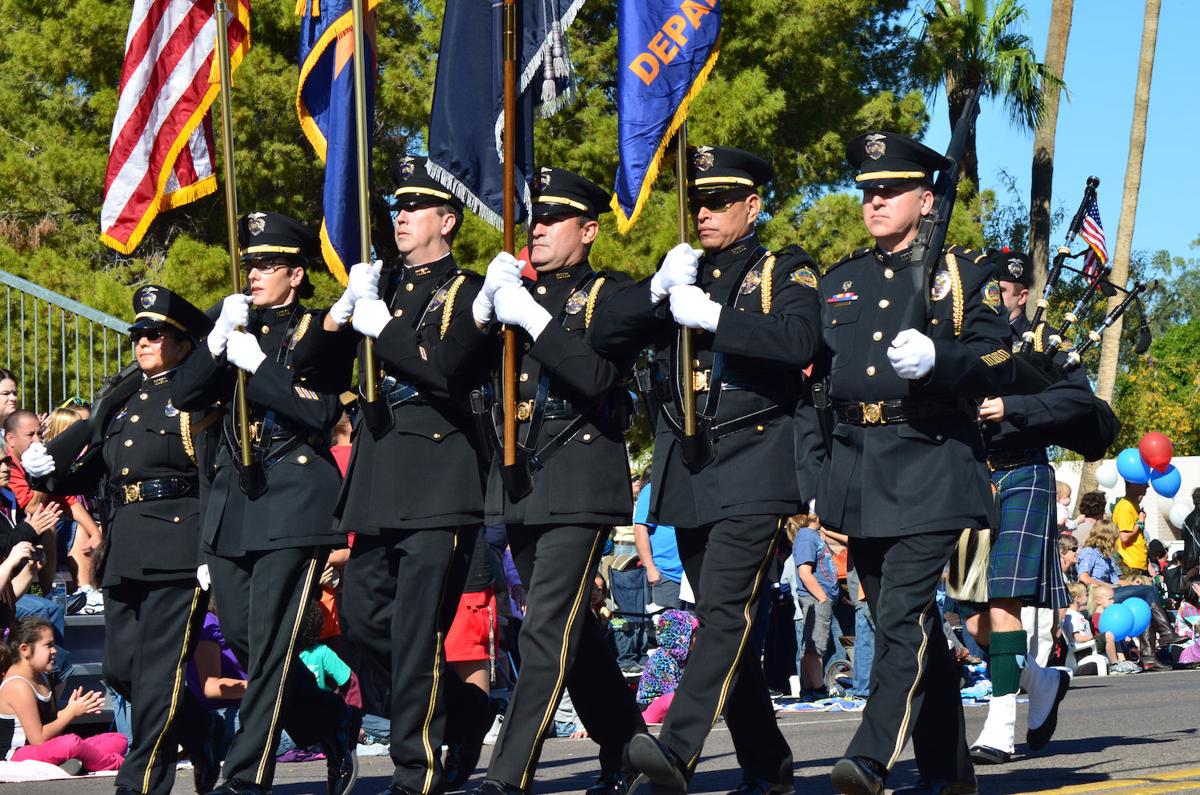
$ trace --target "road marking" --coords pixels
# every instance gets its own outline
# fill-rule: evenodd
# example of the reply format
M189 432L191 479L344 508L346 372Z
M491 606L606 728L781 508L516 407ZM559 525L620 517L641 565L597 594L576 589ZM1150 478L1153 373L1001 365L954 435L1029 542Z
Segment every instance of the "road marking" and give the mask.
M1084 793L1099 795L1106 793L1124 793L1142 795L1200 790L1200 767L1172 771L1139 778L1117 779L1067 786L1055 789L1030 791L1019 795L1080 795Z

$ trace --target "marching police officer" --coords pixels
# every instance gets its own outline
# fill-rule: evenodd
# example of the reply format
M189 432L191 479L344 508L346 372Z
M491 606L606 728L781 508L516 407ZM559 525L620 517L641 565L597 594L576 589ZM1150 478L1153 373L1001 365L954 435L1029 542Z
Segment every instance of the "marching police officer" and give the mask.
M862 722L844 757L832 769L833 784L842 793L878 795L911 732L922 782L916 792L975 793L975 776L967 751L956 669L947 647L934 597L936 586L963 529L994 527L994 510L974 404L964 401L999 393L1011 377L1009 332L994 271L984 255L954 246L936 254L929 285L909 257L921 218L933 208L932 174L950 164L942 155L901 135L885 132L861 135L848 144L847 155L863 193L863 218L877 245L856 251L829 269L821 280L822 334L830 352L830 393L836 421L816 503L824 524L845 533L877 627L871 690ZM930 313L926 321L925 290L929 291Z
M1070 602L1063 580L1058 551L1055 475L1046 453L1050 432L1092 412L1092 393L1083 369L1074 369L1066 377L1035 394L1008 394L986 398L979 408L987 449L987 460L998 503L999 523L991 545L988 585L989 605L972 606L981 613L967 622L978 642L988 647L993 691L984 730L969 752L976 763L993 764L1008 762L1014 752L1017 690L1022 685L1030 695L1027 741L1033 751L1046 745L1055 728L1058 705L1069 687L1070 673L1061 669L1047 669L1037 663L1042 654L1028 654L1031 628L1022 624L1023 606L1035 607L1024 615L1037 615L1037 608L1059 609ZM1016 348L1026 332L1032 333L1032 354L1046 356L1052 349L1047 340L1055 331L1042 322L1035 330L1025 311L1033 270L1029 255L1005 249L992 255L1004 309ZM1066 354L1060 351L1053 357L1061 368Z
M520 635L521 669L480 793L529 792L542 745L565 685L590 737L600 745L601 777L588 793L622 792L623 755L630 738L646 726L589 605L602 546L613 525L628 524L633 504L624 436L630 405L623 381L637 351L628 347L601 355L592 346L590 328L596 313L617 290L621 276L593 270L587 258L598 231L597 215L607 210L609 193L576 174L558 168L542 168L535 178L529 241L530 263L537 272L536 284L521 283L517 260L500 253L489 266L486 282L471 306L475 324L451 331L478 348L493 320L518 328L517 466L503 467L502 411L498 406L489 418L477 394L475 404L486 441L495 446L486 492L486 522L506 524L510 547L529 600ZM492 361L502 367L498 348Z
M792 755L777 725L758 654L750 642L753 609L784 517L801 511L815 491L815 463L819 461L819 432L803 370L820 347L815 262L796 246L772 253L760 243L754 229L762 204L757 190L771 181L772 169L763 159L737 149L704 146L691 151L687 174L692 215L703 253L683 243L667 253L656 275L620 292L599 314L594 333L599 345L622 345L631 340L655 346L653 379L645 391L657 414L653 469L657 476L651 507L651 520L675 526L680 555L694 591L702 629L658 739L639 735L630 746L631 762L656 785L670 792L685 792L710 729L724 710L744 779L738 793L792 793ZM698 435L685 437L681 390L695 392ZM679 325L689 329L694 339L694 360L680 360Z
M425 158L408 156L396 166L394 237L402 262L380 273L382 263L354 265L345 294L325 315L322 330L305 338L296 351L299 360L327 367L324 349L358 346L364 336L372 338L381 364L377 410L359 396L365 415L354 436L348 473L334 513L339 529L357 532L342 591L345 636L363 649L391 686L391 754L395 767L388 793L435 793L459 788L471 773L493 716L485 692L462 681L446 663L444 641L456 611L471 560L490 565L484 549L472 555L482 525L484 498L478 438L468 406L469 392L487 380L486 363L478 356L448 379L439 364L450 325L458 320L473 326L471 307L484 279L457 266L450 247L463 219L463 204L425 172ZM444 771L440 750L446 738L464 757L452 754ZM358 334L341 331L350 324Z
M311 290L304 269L318 259L316 238L298 222L277 213L253 212L240 219L238 233L243 268L248 271L248 294L228 295L204 347L181 367L171 386L172 400L181 410L201 410L218 402L227 409L202 525L207 564L219 610L223 634L247 671L248 686L239 709L241 725L224 762L225 783L214 792L223 795L269 793L281 728L301 746L320 744L327 758L330 795L350 793L357 774L356 739L349 734L349 710L337 694L320 689L309 670L298 661L296 639L330 546L345 544L345 535L330 529L329 521L341 480L329 449L329 432L340 416L339 386L322 383L293 369L292 351L318 318L297 299ZM252 462L244 467L236 410L236 370L245 371Z
M116 778L117 793L170 793L174 781L177 746L182 743L192 756L197 793L213 787L219 771L211 746L210 714L185 687L184 675L207 605L195 573L200 562L199 481L198 463L204 463L203 439L208 421L202 412L182 411L171 403L171 385L178 368L213 325L202 312L168 289L148 284L133 293L135 316L130 332L138 367L99 399L88 421L74 424L46 446L32 445L21 460L38 487L56 494L84 494L101 485L107 546L102 566L105 601L104 679L132 705L132 744Z

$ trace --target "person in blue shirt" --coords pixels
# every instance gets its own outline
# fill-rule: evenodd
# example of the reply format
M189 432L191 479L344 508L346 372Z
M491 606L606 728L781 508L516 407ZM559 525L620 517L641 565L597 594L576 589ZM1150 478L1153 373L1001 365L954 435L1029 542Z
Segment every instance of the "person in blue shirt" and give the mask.
M839 591L837 574L831 551L819 531L819 522L815 516L801 515L789 522L789 527L795 526L792 555L797 574L793 592L793 599L796 605L795 622L797 645L797 669L801 678L802 696L817 698L828 695L824 684L823 659L830 650L832 613Z
M680 589L683 576L683 567L679 556L674 526L653 523L648 518L652 487L648 471L643 480L643 485L637 499L633 515L635 542L638 554L646 573L647 583L650 587L650 602L662 608L683 609L684 604L680 596Z

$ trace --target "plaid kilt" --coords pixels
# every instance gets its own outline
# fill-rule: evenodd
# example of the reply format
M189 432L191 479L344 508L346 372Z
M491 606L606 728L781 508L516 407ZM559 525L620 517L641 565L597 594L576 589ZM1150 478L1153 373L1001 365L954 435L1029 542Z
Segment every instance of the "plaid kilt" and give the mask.
M991 479L997 490L999 530L993 537L989 566L989 598L1020 598L1028 604L1052 608L1065 607L1070 602L1062 575L1057 543L1056 500L1056 483L1053 469L1045 463L992 472Z

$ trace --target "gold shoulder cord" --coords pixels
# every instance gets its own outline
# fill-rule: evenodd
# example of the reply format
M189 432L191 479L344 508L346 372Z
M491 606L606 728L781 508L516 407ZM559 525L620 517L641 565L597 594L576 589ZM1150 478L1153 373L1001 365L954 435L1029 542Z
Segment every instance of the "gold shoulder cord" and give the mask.
M947 267L952 279L953 325L954 337L961 336L964 312L964 301L962 293L962 284L960 274L955 255L947 251L946 258Z
M300 320L296 329L290 341L289 348L294 350L297 344L309 329L312 321L312 315L306 312Z
M192 436L190 413L186 411L180 411L179 417L181 440L187 455L193 464L197 464Z
M590 327L596 303L600 289L608 278L603 276L596 279L590 290L586 304L585 317L585 329Z
M466 279L465 274L460 274L452 283L448 291L447 297L442 312L442 317L440 327L440 338L444 339L451 322L455 300L459 290Z
M764 264L763 273L760 290L761 308L763 314L769 314L772 306L773 280L773 275L776 258L774 254L768 254Z

